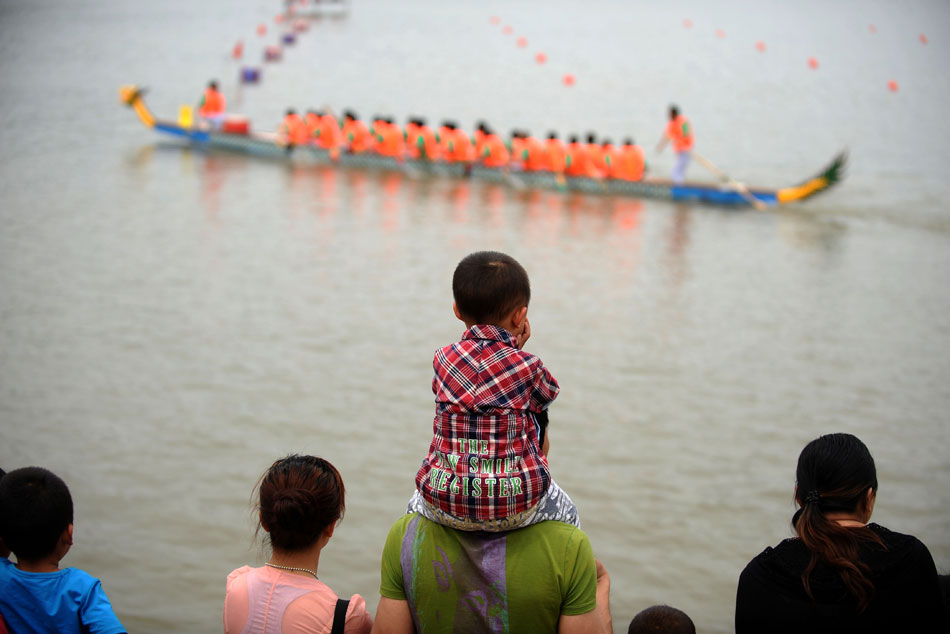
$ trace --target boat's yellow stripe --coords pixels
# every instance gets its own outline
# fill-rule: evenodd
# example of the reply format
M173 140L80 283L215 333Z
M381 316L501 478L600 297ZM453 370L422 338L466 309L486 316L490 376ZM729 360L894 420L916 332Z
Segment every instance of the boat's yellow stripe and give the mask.
M823 176L814 178L807 182L799 186L781 189L777 191L776 196L779 203L782 204L804 199L824 189L828 186L828 180Z

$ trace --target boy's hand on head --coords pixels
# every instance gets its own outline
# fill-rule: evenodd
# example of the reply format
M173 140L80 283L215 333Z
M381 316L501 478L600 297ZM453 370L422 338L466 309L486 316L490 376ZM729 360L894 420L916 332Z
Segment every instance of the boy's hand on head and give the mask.
M517 336L517 346L519 350L522 350L525 344L530 337L531 332L529 320L525 317L522 330Z

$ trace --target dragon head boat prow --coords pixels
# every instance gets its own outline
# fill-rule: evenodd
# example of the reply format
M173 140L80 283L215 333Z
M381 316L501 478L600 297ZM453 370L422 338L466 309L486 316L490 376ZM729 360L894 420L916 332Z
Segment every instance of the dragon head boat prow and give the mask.
M847 159L847 150L838 154L826 168L818 175L796 186L777 190L776 195L777 201L781 204L803 200L827 190L844 177L844 169Z
M146 92L146 88L140 88L134 85L125 85L120 88L119 93L120 101L124 104L133 108L143 123L148 127L154 127L155 123L155 119L144 103L143 96Z

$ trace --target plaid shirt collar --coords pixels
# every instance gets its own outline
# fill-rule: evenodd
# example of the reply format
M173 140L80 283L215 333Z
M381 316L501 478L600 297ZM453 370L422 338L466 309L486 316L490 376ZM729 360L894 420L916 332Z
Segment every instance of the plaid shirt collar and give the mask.
M507 330L497 326L491 325L474 325L464 332L461 340L482 340L495 341L512 347L517 349L517 340L515 336Z

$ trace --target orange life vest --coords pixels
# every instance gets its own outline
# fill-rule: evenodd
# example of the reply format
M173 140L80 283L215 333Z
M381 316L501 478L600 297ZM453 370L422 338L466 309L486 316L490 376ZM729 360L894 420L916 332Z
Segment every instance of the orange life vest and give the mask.
M199 111L199 114L204 117L210 117L223 114L225 110L225 99L221 93L209 87L205 90Z
M441 148L437 136L431 128L425 124L419 127L419 132L416 143L417 147L420 153L420 157L430 161L440 159L442 156Z
M558 173L564 173L566 166L566 162L567 152L565 144L559 139L548 139L545 143L545 149L547 153L548 161L548 169L553 172Z
M305 114L304 118L308 139L314 140L318 135L318 131L320 123L320 116L313 112L309 112Z
M585 147L586 152L592 164L595 168L603 173L606 172L607 168L604 152L601 146L595 143L588 143Z
M477 128L472 135L472 144L473 144L476 157L482 157L487 136L487 135Z
M285 115L280 128L280 135L289 143L296 145L306 144L308 140L307 127L305 122L297 113Z
M642 180L645 168L645 154L643 148L638 145L624 145L619 150L615 158L611 163L610 176L614 178L625 180L635 181Z
M565 173L570 176L579 176L591 178L602 178L604 174L597 169L592 160L586 146L580 143L572 143L568 145L567 152L566 168Z
M345 121L342 129L343 143L351 152L356 153L364 152L372 147L372 136L367 126L362 120L355 119Z
M471 140L467 134L463 131L458 129L452 129L443 127L440 131L441 147L442 157L449 162L470 162L474 159L475 153Z
M611 144L607 144L600 147L603 159L603 166L601 169L604 174L609 176L611 168L617 157L619 151Z
M483 160L483 164L488 167L502 167L508 164L509 160L509 152L503 141L496 134L492 133L484 136L483 149L480 156Z
M666 129L666 135L671 139L674 152L682 152L692 149L694 142L693 132L689 120L683 115L679 115L669 122Z
M388 122L378 121L374 123L377 135L376 151L385 156L389 156L398 158L402 158L405 153L405 142L402 130L395 124L389 124Z
M525 159L524 153L525 147L525 140L519 137L512 137L510 144L510 162L513 164L523 164Z
M335 117L330 114L326 114L319 118L318 124L316 130L317 141L320 147L326 149L334 149L343 145L343 139L341 130Z
M536 138L528 136L524 140L522 154L525 171L535 171L550 170L550 163L549 156L544 144Z

